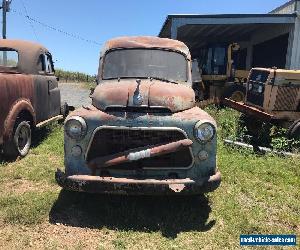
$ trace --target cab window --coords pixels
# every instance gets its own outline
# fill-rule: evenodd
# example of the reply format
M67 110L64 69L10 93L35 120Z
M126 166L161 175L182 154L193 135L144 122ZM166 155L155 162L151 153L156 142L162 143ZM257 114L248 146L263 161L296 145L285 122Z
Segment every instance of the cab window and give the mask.
M52 58L50 54L41 54L40 57L40 64L39 62L41 70L47 74L53 74L55 71L54 70Z
M6 50L0 49L0 66L5 67L17 67L18 63L18 52L14 50Z
M52 74L53 72L54 74L54 70L52 58L50 54L46 54L45 56L45 60L46 64L45 63L46 69L46 73Z

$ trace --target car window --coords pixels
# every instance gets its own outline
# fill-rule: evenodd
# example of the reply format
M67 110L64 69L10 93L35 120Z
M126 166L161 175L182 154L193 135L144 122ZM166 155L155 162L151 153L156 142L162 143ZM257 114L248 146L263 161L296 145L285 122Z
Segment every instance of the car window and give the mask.
M50 54L46 54L45 57L45 69L46 73L54 73L53 62L52 63L52 58Z
M40 72L44 72L46 68L45 65L45 58L44 54L42 54L39 56L38 65L38 69Z
M13 50L1 50L0 48L0 66L7 67L17 67L18 63L18 52Z

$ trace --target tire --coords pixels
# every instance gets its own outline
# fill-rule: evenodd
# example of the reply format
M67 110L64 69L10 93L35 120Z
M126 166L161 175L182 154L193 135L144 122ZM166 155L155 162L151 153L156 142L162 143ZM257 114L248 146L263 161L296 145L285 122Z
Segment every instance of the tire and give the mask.
M293 139L300 140L300 119L296 121L290 126L290 128L288 130L288 138Z
M60 110L61 114L62 116L63 114L64 119L68 116L69 112L69 107L67 103L65 102L61 107L61 112Z
M18 156L23 157L25 157L28 153L29 152L32 140L31 135L32 131L31 130L30 124L29 122L22 119L18 119L15 124L13 132L12 139L4 144L3 146L3 150L4 156L8 159L12 160L17 158Z
M245 100L246 92L246 88L244 86L236 84L229 86L225 88L223 95L223 99L227 98L237 102L244 102Z

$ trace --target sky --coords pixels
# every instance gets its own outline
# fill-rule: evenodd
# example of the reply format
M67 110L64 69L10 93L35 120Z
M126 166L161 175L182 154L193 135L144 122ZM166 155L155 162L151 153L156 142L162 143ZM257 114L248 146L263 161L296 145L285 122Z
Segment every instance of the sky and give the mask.
M102 44L107 40L118 36L148 35L157 36L168 14L223 14L246 13L266 13L286 2L288 0L253 0L249 1L233 0L130 0L87 0L83 1L75 0L53 0L49 1L33 0L12 0L11 6L11 10L7 15L7 38L36 41L44 45L52 53L55 63L55 67L67 70L78 71L90 74L96 74L98 66L99 55ZM74 35L72 36L67 35L63 32ZM32 17L31 21L26 16ZM90 41L81 40L81 38L85 39Z

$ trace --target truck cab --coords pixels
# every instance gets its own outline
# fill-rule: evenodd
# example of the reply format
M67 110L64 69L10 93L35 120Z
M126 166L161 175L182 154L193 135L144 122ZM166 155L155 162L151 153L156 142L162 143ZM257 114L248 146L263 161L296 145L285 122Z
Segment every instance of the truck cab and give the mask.
M191 71L191 58L187 46L181 42L169 39L153 37L122 37L107 41L101 53L98 74L98 85L91 96L92 100L91 105L76 110L67 117L65 124L65 171L58 170L56 174L56 180L63 189L87 192L129 194L196 194L214 191L219 185L222 178L216 164L216 123L213 118L195 105L195 95L192 88Z
M28 153L31 143L32 130L37 127L41 127L51 121L62 119L60 91L58 87L57 79L54 74L55 72L51 53L43 46L35 43L18 40L1 39L0 42L0 139L0 145L2 146L4 155L8 158L15 158L19 156L24 156Z

